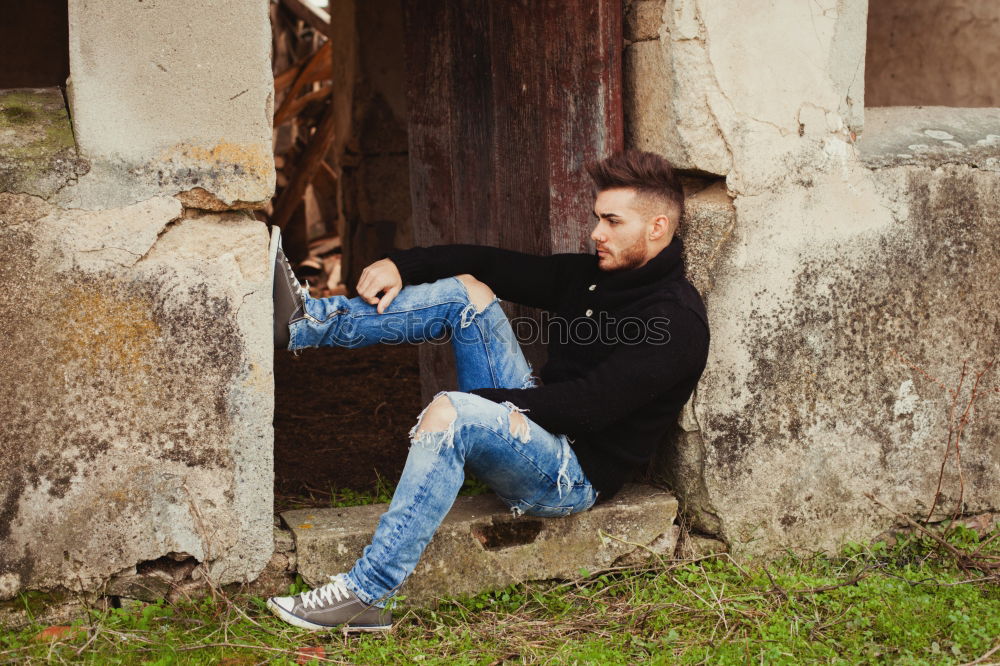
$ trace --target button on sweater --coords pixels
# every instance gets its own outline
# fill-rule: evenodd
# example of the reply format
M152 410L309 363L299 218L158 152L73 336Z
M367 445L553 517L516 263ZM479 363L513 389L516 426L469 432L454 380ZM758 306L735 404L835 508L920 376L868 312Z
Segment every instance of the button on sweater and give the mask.
M540 308L548 314L543 321L549 335L548 362L538 373L543 385L524 389L478 388L471 392L498 403L507 401L527 411L527 416L550 432L567 435L584 472L604 501L614 495L633 474L648 464L665 434L692 393L705 366L709 343L708 322L701 297L685 277L680 238L674 238L670 245L640 268L614 272L600 271L595 254L560 254L544 257L483 246L449 245L416 248L389 253L407 285L468 273L490 286L500 299Z

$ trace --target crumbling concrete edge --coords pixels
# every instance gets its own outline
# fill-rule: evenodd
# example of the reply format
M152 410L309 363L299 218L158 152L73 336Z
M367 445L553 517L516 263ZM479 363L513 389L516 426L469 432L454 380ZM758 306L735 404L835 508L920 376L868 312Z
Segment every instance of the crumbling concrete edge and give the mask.
M45 591L27 591L8 601L0 601L0 628L16 629L32 624L67 624L90 617L88 613L138 603L153 603L164 600L170 603L186 599L194 599L214 593L229 594L248 594L264 597L287 594L291 585L297 582L295 544L291 531L278 527L273 527L274 550L264 569L253 581L216 586L209 578L197 574L193 577L176 579L165 572L155 572L127 590L112 591L107 584L100 589L83 593L60 587Z
M33 609L52 605L53 609L46 617L60 617L61 609L98 607L104 597L117 596L149 600L164 598L193 589L209 589L221 584L248 584L259 579L277 553L272 543L261 548L260 535L270 532L273 518L270 510L260 511L260 488L273 489L273 473L270 467L248 460L245 438L236 437L229 439L230 451L237 477L248 481L258 476L256 483L235 484L233 501L236 514L243 517L237 530L240 538L221 552L213 552L212 537L204 525L192 525L200 546L195 553L162 553L156 561L174 559L178 565L164 570L150 570L151 560L143 559L110 574L95 586L88 584L59 584L20 589L17 583L0 576L0 625L9 624L8 619L17 615L11 605L23 605L25 622L37 617ZM58 244L59 229L45 246L55 262L75 262L73 255L84 255L109 267L131 271L148 261L160 241L180 223L219 212L185 206L178 198L158 194L150 198L124 207L139 211L140 216L151 216L158 224L148 225L129 237L131 242L109 245L98 239L92 247L71 249ZM273 398L256 389L272 379L263 364L251 363L251 367L235 379L239 384L229 393L230 408L237 411L261 413L273 410ZM5 194L31 199L50 210L44 217L72 224L79 216L96 217L103 223L115 220L123 208L92 210L60 207L52 201L52 195L9 192ZM271 351L269 325L250 345ZM235 312L244 334L256 328L240 306ZM244 304L255 293L261 302L270 302L270 290L261 288L242 295ZM268 426L246 436L269 441L273 434L268 417ZM200 520L197 498L188 491L194 523ZM254 217L248 210L222 210L253 221ZM239 561L225 562L235 550ZM269 452L272 443L268 441L261 444ZM273 496L267 495L268 506L273 506Z
M0 602L0 627L14 629L34 623L45 624L66 624L85 617L91 609L101 610L131 602L154 602L157 598L111 598L99 592L80 594L61 589L43 593L34 593L29 598ZM298 581L294 535L288 528L274 527L274 553L261 575L252 583L224 586L221 593L245 593L263 597L287 594L290 586ZM674 526L670 534L665 535L650 545L655 551L659 544L671 542L676 544L669 559L674 562L697 560L729 555L729 547L724 541L690 530L684 523ZM950 519L926 526L932 530L955 524L973 530L983 536L1000 525L1000 513L988 512L958 517L954 523ZM900 524L873 538L872 543L884 542L891 546L919 532L911 526ZM210 593L211 587L205 582L188 587L174 586L166 599L193 598ZM615 562L615 566L633 566L640 567L649 563L651 558L640 560Z
M711 502L706 476L707 464L706 441L703 436L698 413L700 407L697 388L682 413L681 424L682 432L679 445L695 453L694 457L684 458L685 462L693 465L694 473L689 478L693 477L693 482L677 489L680 513L691 528L704 535L719 539L722 543L728 543L723 518Z

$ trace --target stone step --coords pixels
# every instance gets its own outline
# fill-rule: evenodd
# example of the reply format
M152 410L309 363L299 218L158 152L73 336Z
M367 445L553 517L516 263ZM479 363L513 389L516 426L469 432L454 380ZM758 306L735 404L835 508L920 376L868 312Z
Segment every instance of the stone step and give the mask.
M623 564L641 562L654 554L672 556L677 539L677 501L671 493L649 486L629 485L610 501L578 515L558 518L515 517L494 495L459 497L429 545L415 571L400 591L411 604L433 605L440 597L470 595L524 581L579 577L581 569L596 571ZM388 504L352 507L291 510L280 515L294 536L298 572L312 587L328 582L328 576L348 571L371 538L378 520Z

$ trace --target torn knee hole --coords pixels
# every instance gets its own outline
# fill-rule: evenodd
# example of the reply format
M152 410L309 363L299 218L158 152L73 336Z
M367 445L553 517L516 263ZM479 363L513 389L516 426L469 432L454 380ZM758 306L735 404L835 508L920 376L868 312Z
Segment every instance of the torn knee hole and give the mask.
M530 441L530 427L527 418L523 415L524 410L509 402L505 402L504 406L508 407L509 413L508 412L509 429L510 433L514 438L526 443Z
M457 419L457 412L453 404L443 391L438 394L435 398L419 415L416 423L409 432L411 444L434 453L439 453L454 448L455 423Z
M494 292L484 283L478 280L470 274L464 274L456 276L463 284L468 292L470 301L479 313L491 304L495 297Z
M513 412L509 415L510 427L510 431L511 435L520 440L527 441L530 439L530 428L526 418L521 413Z
M457 416L457 412L447 395L442 394L435 398L418 418L415 434L427 432L441 432L447 430L454 422Z

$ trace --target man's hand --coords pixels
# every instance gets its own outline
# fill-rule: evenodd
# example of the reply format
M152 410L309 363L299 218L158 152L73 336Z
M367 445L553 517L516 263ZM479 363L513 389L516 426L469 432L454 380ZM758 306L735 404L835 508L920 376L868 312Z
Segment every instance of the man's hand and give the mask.
M360 297L372 305L377 305L377 312L382 314L403 287L401 275L394 262L387 258L375 262L364 268L357 285L357 291ZM381 297L377 295L383 293Z

